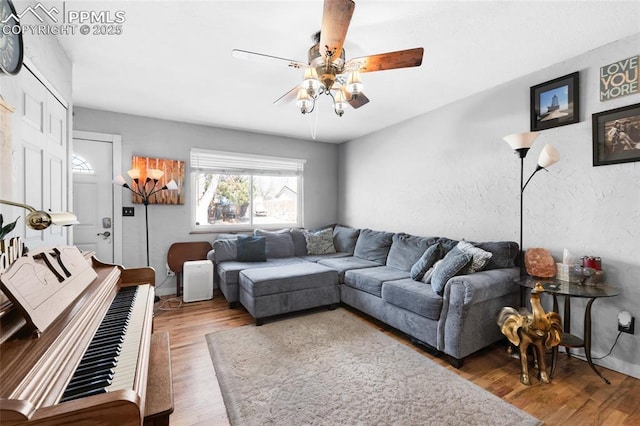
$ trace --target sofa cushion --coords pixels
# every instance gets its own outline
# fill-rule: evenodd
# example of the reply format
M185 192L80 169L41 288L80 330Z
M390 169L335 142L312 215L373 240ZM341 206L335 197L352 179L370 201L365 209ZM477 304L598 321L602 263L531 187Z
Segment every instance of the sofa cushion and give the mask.
M258 229L253 232L257 236L261 236L266 238L266 254L267 258L274 258L291 257L295 256L295 249L291 235L288 229L273 232Z
M213 242L213 260L217 263L237 259L237 236L234 236L234 239L219 239Z
M386 265L410 272L413 266L423 254L428 247L436 243L437 237L428 238L415 236L403 233L393 234L392 240L392 244L387 258Z
M267 260L265 248L266 246L266 237L248 236L237 236L237 260L241 262L263 262Z
M253 235L250 233L218 233L220 234L216 234L215 240L237 240L238 235L239 236L248 236Z
M456 275L466 267L472 261L472 256L454 247L446 255L434 269L431 279L431 285L434 292L441 296L442 296L446 284L449 279Z
M312 262L316 263L322 260L329 259L346 257L350 257L352 256L348 253L338 252L334 253L316 255L312 255L298 256L302 259L309 262Z
M353 256L348 256L344 257L334 258L336 257L322 259L317 261L319 264L330 267L338 272L339 280L340 284L344 282L344 275L346 271L351 270L380 266L382 264Z
M380 266L376 267L366 268L346 271L344 275L344 284L362 291L369 293L378 297L381 297L381 290L383 282L401 279L405 278L409 278L409 273L389 266Z
M475 244L477 247L489 252L492 253L491 259L484 269L486 270L516 267L516 261L519 251L519 246L516 242L508 241L501 241L499 242L483 242Z
M295 256L303 256L307 255L307 245L305 235L305 229L292 228L290 232L294 246Z
M382 299L386 302L433 320L439 320L443 304L443 297L438 295L433 291L432 287L411 279L401 279L403 280L388 281L382 284Z
M336 225L333 231L333 235L334 245L337 252L348 253L352 255L354 253L355 247L360 231L359 229L356 229L339 225Z
M411 273L411 278L414 280L421 281L428 270L433 267L436 262L441 259L443 255L443 251L442 247L440 243L436 243L427 248L420 258L412 266L410 271Z
M322 287L333 286L337 286L338 282L337 272L330 268L315 263L303 262L302 263L292 264L284 266L248 269L241 271L239 275L239 284L242 289L248 292L251 296L256 297Z
M392 238L393 234L388 232L376 231L369 229L362 229L358 237L354 251L354 256L364 259L380 263L381 264L385 264L392 242Z
M236 285L238 282L238 276L240 271L247 269L260 268L286 265L305 262L302 259L295 257L283 258L269 259L265 262L250 262L228 261L223 262L216 265L216 270L220 280L225 282L228 285Z
M470 243L466 241L460 241L456 247L463 252L472 255L472 260L463 272L467 274L474 273L483 270L490 260L493 254L477 247Z

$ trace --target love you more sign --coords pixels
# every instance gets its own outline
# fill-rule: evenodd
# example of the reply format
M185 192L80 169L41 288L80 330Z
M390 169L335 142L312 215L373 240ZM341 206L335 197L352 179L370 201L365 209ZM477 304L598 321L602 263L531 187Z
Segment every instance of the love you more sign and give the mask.
M600 101L608 101L620 97L638 93L639 91L639 56L635 56L616 62L600 68Z

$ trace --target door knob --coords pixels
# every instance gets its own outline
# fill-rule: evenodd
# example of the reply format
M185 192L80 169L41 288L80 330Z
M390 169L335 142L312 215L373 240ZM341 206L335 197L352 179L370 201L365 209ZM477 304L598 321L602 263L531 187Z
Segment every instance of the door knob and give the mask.
M97 236L102 236L104 240L105 239L109 238L111 234L109 231L106 231L102 233L98 233Z

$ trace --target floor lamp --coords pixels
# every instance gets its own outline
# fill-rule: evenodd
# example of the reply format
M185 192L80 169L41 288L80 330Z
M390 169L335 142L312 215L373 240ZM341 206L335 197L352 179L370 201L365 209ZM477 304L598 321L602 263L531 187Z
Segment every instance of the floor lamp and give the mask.
M127 172L132 181L132 186L128 185L124 178L120 175L113 179L113 185L120 186L128 189L133 193L141 197L145 208L146 251L146 258L147 266L150 266L149 255L149 239L148 216L148 207L151 196L164 190L174 190L178 189L176 182L172 180L162 187L157 186L159 179L163 176L164 172L157 169L146 169L146 177L143 184L140 178L141 173L139 169L132 169Z
M554 147L548 144L544 146L539 156L536 168L526 181L524 181L524 159L539 134L536 132L526 132L528 133L512 134L503 138L514 150L515 154L519 156L520 160L520 221L519 246L520 278L524 277L525 273L523 239L523 197L524 191L534 175L541 170L545 170L559 160L559 153Z

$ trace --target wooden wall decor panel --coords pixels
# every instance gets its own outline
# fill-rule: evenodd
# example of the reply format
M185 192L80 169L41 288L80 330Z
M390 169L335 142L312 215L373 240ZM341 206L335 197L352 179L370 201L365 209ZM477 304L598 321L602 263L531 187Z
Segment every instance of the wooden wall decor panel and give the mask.
M145 182L147 169L158 169L164 172L163 176L159 180L156 189L161 188L173 179L176 183L179 189L170 191L167 190L158 192L150 198L150 204L165 204L184 205L184 199L185 161L134 156L132 158L132 168L140 170L140 176L139 181L141 184ZM143 202L141 197L132 192L132 202L139 204Z

